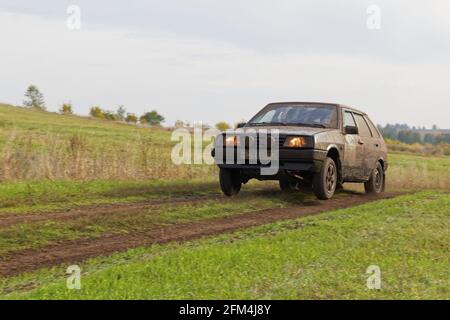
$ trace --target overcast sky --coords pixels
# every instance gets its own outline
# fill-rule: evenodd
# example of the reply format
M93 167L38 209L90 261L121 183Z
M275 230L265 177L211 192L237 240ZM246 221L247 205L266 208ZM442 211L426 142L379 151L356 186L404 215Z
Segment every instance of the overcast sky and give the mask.
M331 0L291 1L241 0L213 1L209 0L123 1L0 0L0 101L20 105L26 88L30 84L36 84L43 92L49 110L57 110L62 102L71 101L78 114L87 114L91 105L113 110L123 103L128 111L140 114L155 109L165 116L169 125L176 120L203 121L210 124L225 120L233 123L241 119L248 119L270 101L322 101L343 103L364 109L377 123L405 123L429 127L435 123L442 128L450 128L450 2L446 0L419 1L359 0ZM77 5L81 11L81 29L71 30L67 27L68 5ZM368 29L366 20L375 17L366 10L372 4L381 9L381 29Z

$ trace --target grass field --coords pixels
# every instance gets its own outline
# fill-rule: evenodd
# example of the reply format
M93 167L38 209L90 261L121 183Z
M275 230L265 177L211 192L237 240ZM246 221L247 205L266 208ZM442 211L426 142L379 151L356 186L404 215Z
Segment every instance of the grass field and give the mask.
M64 115L14 107L0 104L0 181L35 180L87 180L102 179L106 180L153 179L184 179L210 175L215 171L209 166L173 165L171 161L171 149L175 142L170 142L171 132L161 128L147 128L116 122L76 116Z
M67 264L61 263L17 275L0 276L0 297L5 298L81 298L85 299L116 298L250 298L254 299L377 298L449 298L450 196L450 157L395 152L389 155L387 191L409 194L347 208L225 233L204 239L146 246L133 245L125 252L103 255L77 262L82 268L82 291L70 291L65 286ZM310 193L281 193L276 183L250 182L238 198L226 199L221 196L215 166L174 166L170 160L170 131L159 128L145 128L113 122L73 116L66 116L0 105L0 274L11 257L32 256L55 247L59 249L79 243L83 248L114 239L127 239L144 232L191 223L200 223L252 214L256 216L293 208L300 211L322 206ZM381 267L383 288L378 291L367 290L365 269L372 264ZM344 202L360 197L361 186L349 184L335 198Z
M433 192L423 192L416 194L324 214L317 216L267 225L210 239L172 245L133 249L110 257L93 259L81 265L83 272L81 290L67 290L66 277L61 269L52 269L5 280L0 286L5 298L60 299L192 299L230 298L247 299L299 299L372 298L445 299L449 297L449 259L450 195ZM367 278L366 269L371 265L379 266L382 273L382 290L369 290L366 285Z

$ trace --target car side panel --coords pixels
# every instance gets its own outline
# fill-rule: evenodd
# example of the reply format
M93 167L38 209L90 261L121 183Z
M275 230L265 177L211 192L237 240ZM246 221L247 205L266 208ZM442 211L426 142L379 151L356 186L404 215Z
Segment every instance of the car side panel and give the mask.
M344 137L341 131L339 130L333 130L329 131L318 133L314 135L314 139L315 143L314 148L320 150L324 150L328 151L330 148L330 146L334 146L339 149L338 150L340 154L344 151L344 146L345 142Z
M314 136L315 144L315 149L324 150L328 152L332 149L336 149L339 154L340 163L336 164L340 167L342 178L344 175L344 171L343 160L345 157L345 139L340 129L326 132L319 133Z

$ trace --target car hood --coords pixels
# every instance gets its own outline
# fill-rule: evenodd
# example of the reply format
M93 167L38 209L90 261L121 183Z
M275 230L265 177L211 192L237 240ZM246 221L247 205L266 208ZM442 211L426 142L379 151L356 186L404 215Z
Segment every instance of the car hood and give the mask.
M279 130L279 133L285 135L298 135L311 136L323 132L337 130L332 128L319 128L311 127L289 126L252 126L247 126L241 129L245 132L250 129L255 130L259 132L262 130L268 130L266 131L275 130ZM239 133L238 129L235 133Z

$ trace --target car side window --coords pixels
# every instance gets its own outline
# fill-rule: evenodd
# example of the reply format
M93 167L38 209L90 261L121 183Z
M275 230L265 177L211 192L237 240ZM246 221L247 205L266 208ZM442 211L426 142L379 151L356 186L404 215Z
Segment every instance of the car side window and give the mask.
M344 127L348 126L352 126L356 127L356 124L352 114L350 111L345 111L344 118Z
M366 120L369 125L370 128L374 137L376 137L381 138L381 136L379 132L373 123L370 119L371 118L365 117Z
M357 125L359 131L359 135L362 137L372 137L371 131L363 116L359 114L354 114Z

